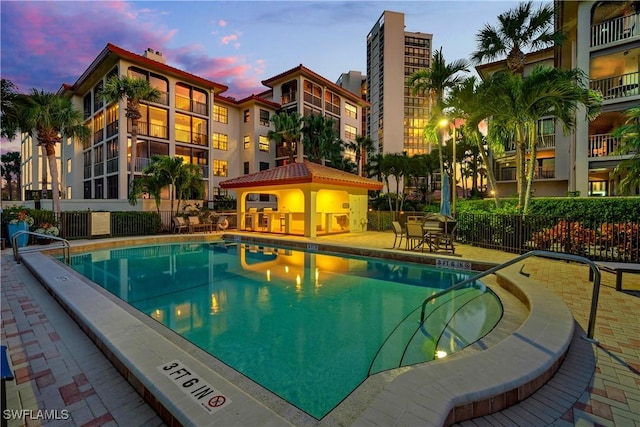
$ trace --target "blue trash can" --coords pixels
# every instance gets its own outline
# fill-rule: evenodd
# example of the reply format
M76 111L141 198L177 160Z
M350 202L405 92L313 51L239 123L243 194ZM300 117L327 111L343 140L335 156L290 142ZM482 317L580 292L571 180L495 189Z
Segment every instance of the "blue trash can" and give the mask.
M14 234L18 232L23 230L28 231L29 227L26 221L21 221L14 224L7 224L8 229L8 233L10 244L13 245L13 238ZM28 244L29 236L28 234L24 234L18 237L17 242L18 247L23 247Z

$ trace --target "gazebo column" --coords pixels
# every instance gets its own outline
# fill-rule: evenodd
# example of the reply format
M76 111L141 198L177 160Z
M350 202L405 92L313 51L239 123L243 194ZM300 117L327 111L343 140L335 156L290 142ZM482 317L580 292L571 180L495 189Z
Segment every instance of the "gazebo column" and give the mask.
M304 236L313 238L317 237L317 212L316 214L317 191L313 190L304 191L304 214L305 218L304 223Z
M238 202L237 207L237 230L240 231L245 229L245 223L246 201L246 195L247 191L237 190L237 198Z

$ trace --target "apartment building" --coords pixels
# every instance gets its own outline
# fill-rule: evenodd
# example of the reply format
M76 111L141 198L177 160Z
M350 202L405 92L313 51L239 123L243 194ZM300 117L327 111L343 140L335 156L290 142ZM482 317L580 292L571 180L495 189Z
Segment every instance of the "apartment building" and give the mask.
M138 131L135 174L140 175L154 154L182 157L186 163L196 164L201 168L206 185L203 200L213 200L218 196L228 194L218 186L221 181L281 165L287 161L281 149L268 140L267 135L272 126L270 119L278 111L297 111L303 116L313 112L334 118L340 138L347 141L362 133L361 112L368 102L301 65L265 81L266 91L239 100L223 95L228 87L167 65L162 53L149 49L140 56L112 44L108 44L73 85L63 85L58 94L67 97L81 110L91 131L91 137L83 141L67 137L58 148L60 179L63 200L110 200L124 204L128 199L129 155L131 142L130 125L127 121L124 101L106 105L99 93L111 75L127 75L145 79L162 94L156 102L142 102ZM22 143L24 190L41 191L46 185L46 163L40 155L37 142L28 137ZM168 199L168 189L162 197Z
M407 79L416 71L430 67L432 52L432 34L405 31L404 14L385 10L367 36L367 99L371 105L368 113L366 134L372 139L379 153L397 153L406 152L409 156L428 153L430 149L423 136L424 129L430 115L430 106L428 97L420 94L414 96L411 89L406 84Z
M302 117L312 114L318 114L333 119L338 136L343 141L354 141L357 135L362 135L362 109L370 105L358 95L330 81L300 64L300 65L261 82L271 90L260 95L280 105L282 111L299 113ZM277 167L286 164L288 160L282 146L276 146L275 161Z
M556 65L563 67L579 68L589 75L591 89L601 91L603 102L600 115L590 123L580 119L571 143L570 154L573 161L568 189L589 196L616 196L619 178L611 177L610 173L620 161L631 156L620 156L615 153L621 141L612 135L613 130L625 121L624 110L640 105L639 77L640 65L640 4L636 1L555 1L559 27L568 35L568 41L556 51Z

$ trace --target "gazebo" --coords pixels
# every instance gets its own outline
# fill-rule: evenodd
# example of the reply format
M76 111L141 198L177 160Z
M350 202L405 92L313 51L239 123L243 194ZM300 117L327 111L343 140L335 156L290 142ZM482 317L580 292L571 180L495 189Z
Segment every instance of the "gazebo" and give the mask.
M238 202L238 229L302 235L306 237L315 237L319 234L325 234L343 232L360 232L366 230L368 205L368 190L381 190L383 186L381 182L310 162L306 159L302 162L297 162L224 181L219 184L223 189L236 189ZM267 208L260 212L255 208L247 209L247 196L252 193L271 194L277 198L277 209Z

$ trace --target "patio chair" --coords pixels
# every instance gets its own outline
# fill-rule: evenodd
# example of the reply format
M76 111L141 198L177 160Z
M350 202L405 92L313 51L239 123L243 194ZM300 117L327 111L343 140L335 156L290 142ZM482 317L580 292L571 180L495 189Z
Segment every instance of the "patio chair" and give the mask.
M173 228L174 233L178 233L187 232L189 231L189 225L185 222L184 218L180 216L177 216L172 218Z
M450 250L455 255L455 248L454 244L455 240L455 232L457 228L457 221L446 218L443 223L443 228L442 232L437 238L437 247L439 251L442 248L447 251Z
M195 216L189 216L188 219L189 232L202 231L212 231L212 224L207 224L200 222L200 221L199 217Z
M422 252L424 249L425 237L422 224L415 222L407 223L406 228L406 246L407 250L414 250L420 247Z
M402 228L402 227L398 221L393 221L392 224L392 229L395 235L395 237L392 249L396 247L396 242L398 243L398 247L400 247L402 242L402 239L406 237L406 232ZM398 240L399 237L399 242Z

